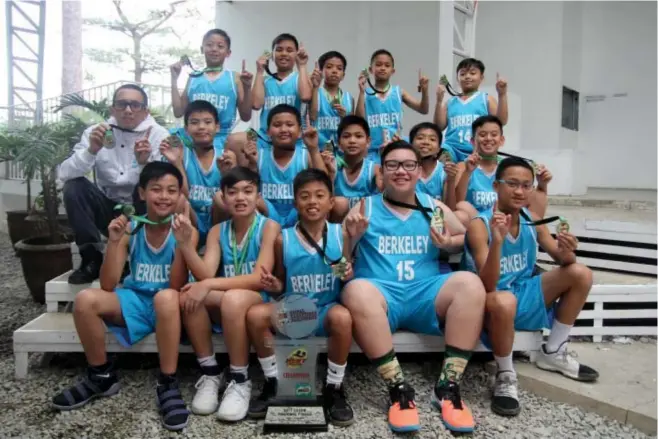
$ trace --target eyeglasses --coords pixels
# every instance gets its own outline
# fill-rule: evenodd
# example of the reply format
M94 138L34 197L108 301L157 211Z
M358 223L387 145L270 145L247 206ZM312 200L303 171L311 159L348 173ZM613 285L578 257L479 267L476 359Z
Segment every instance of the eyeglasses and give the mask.
M124 100L118 100L113 103L113 107L119 110L124 110L130 107L132 111L139 111L145 109L146 105L143 102Z
M522 183L518 181L512 180L497 180L499 183L506 184L510 189L515 190L520 188L524 191L530 191L534 189L534 187L533 183Z
M398 160L388 160L384 162L384 166L385 170L392 172L396 171L401 167L406 171L412 171L416 170L418 166L418 162L414 160L396 161Z

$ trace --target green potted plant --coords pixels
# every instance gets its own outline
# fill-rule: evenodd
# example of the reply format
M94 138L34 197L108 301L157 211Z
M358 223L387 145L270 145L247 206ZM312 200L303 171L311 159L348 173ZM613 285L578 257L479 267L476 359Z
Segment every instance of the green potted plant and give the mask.
M70 120L51 124L36 125L21 131L21 137L25 139L28 146L16 152L15 160L26 170L33 170L41 179L41 190L40 203L44 205L42 209L33 209L29 219L46 224L46 233L40 236L26 238L16 243L15 247L19 254L25 280L35 301L42 303L45 301L45 283L55 277L72 269L71 243L73 235L62 224L59 219L60 200L58 195L57 174L58 165L68 156L74 144L78 141L80 133L79 126Z

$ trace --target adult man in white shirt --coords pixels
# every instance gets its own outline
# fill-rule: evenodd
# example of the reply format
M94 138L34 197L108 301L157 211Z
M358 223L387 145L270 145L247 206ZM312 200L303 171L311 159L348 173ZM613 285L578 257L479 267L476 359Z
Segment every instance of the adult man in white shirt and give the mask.
M100 234L107 236L107 227L115 215L113 209L118 203L139 204L136 188L141 170L149 161L160 160L159 144L168 136L168 131L157 123L149 113L147 95L139 85L125 83L114 92L111 109L111 117L107 122L89 127L83 134L79 143L75 145L73 152L59 167L59 179L64 182L63 199L68 218L75 235L75 241L79 248L82 259L81 266L70 275L69 284L88 284L98 278L103 256L103 249ZM93 169L96 174L96 185L87 178ZM105 133L111 130L111 136Z

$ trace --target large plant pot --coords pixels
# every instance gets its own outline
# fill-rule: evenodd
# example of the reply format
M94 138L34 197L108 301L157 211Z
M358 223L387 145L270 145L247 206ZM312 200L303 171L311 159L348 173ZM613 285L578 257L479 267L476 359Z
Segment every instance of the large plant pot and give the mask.
M21 260L22 269L25 281L32 296L35 302L41 303L45 303L45 283L73 268L71 249L71 245L72 239L67 239L68 242L57 244L51 244L52 240L49 236L43 237L44 236L24 239L16 243L15 247Z
M26 219L30 214L30 212L26 210L6 211L8 231L13 247L18 241L29 238L47 235L48 231L47 222L44 220L28 221ZM65 215L58 215L58 222L60 226L66 229L70 228L67 216Z

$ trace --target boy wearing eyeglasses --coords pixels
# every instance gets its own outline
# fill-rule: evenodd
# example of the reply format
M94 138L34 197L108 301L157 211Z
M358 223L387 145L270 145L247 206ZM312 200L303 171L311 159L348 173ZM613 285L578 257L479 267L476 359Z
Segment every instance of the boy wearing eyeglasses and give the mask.
M247 122L251 119L252 103L251 90L253 75L246 70L244 59L240 73L224 69L225 60L231 55L231 38L223 29L210 29L203 37L201 51L204 55L206 66L202 69L192 71L182 94L178 91L178 79L186 62L192 68L188 58L184 58L171 66L172 107L175 117L182 117L188 104L193 101L202 100L208 101L216 108L218 115L219 129L214 138L214 147L220 151L226 147L228 138L236 123L236 116L238 112L242 121ZM192 142L183 127L173 131L187 142Z
M161 156L157 147L168 134L167 130L159 125L149 113L147 93L137 84L123 84L114 93L110 109L111 115L107 122L95 125L85 130L70 156L59 165L58 178L64 182L63 201L82 259L80 266L70 275L68 281L72 284L87 284L98 278L103 257L104 246L101 241L101 234L107 236L107 227L114 217L114 207L118 204L134 204L140 214L146 210L136 191L140 172L148 162L160 160ZM95 183L86 177L95 171Z
M370 64L367 71L362 71L359 76L359 94L356 106L355 114L367 120L371 131L371 141L368 155L368 159L378 162L380 148L391 141L396 136L400 136L402 128L403 104L421 114L429 114L429 100L428 93L429 79L419 71L418 85L421 96L419 100L400 87L391 85L390 81L395 71L395 64L393 56L388 50L378 49L371 57ZM375 81L373 87L368 83L369 74L373 74Z
M491 208L475 217L468 227L463 262L467 269L478 274L487 292L485 326L498 368L491 406L493 412L505 416L516 416L520 411L517 377L512 363L512 352L515 330L536 331L551 327L551 333L546 343L541 347L536 364L539 368L559 373L578 381L595 381L599 374L590 367L581 364L566 350L569 333L585 303L592 285L592 271L584 265L576 262L577 238L566 228L558 227L555 239L543 221L526 208L534 183L534 169L528 162L520 158L505 158L498 166L495 173L494 189L498 199ZM538 243L559 266L538 276L533 274ZM556 308L552 325L549 319L549 308Z
M414 147L401 140L388 145L381 154L384 193L366 198L353 208L344 221L346 235L345 256L355 255L353 271L355 278L344 287L340 300L352 315L355 339L366 356L373 362L388 388L391 404L388 413L389 427L396 432L411 432L420 430L420 421L415 399L415 391L406 379L393 349L392 333L403 329L422 334L445 335L446 351L439 379L432 393L432 404L440 410L443 423L452 431L469 432L474 430L473 416L461 398L459 383L480 334L484 310L485 290L477 275L467 272L441 273L439 262L441 252L453 252L462 250L464 228L450 209L440 201L417 191L416 186L420 173L420 155ZM440 225L435 221L435 214L442 218Z
M471 140L475 151L459 167L460 173L454 196L447 194L446 200L456 203L451 208L466 212L469 220L470 219L491 208L497 199L493 184L499 161L498 151L504 145L503 124L497 116L487 115L475 120L472 125L473 136ZM537 181L537 189L528 199L530 209L540 217L544 216L547 204L547 186L553 176L544 165L538 165L536 177Z

